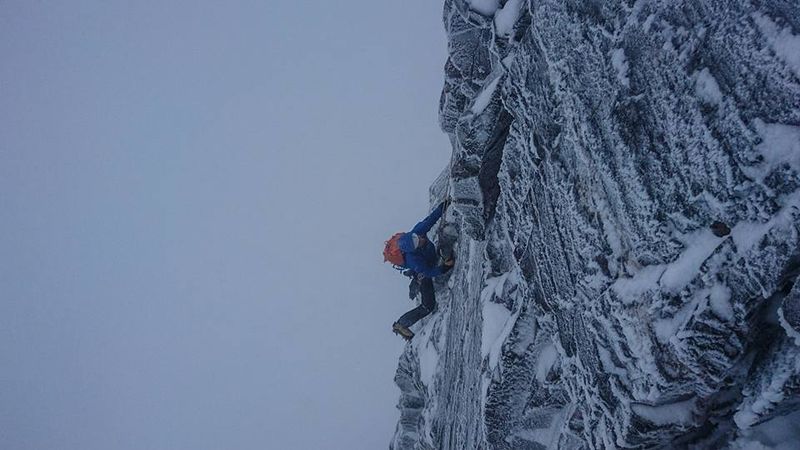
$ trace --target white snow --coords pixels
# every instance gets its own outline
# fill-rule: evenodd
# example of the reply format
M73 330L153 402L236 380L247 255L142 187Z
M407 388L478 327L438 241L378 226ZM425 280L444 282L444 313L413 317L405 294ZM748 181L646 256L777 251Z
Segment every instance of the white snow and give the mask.
M612 65L617 72L617 78L621 84L626 87L630 87L630 81L628 77L628 72L629 66L625 54L624 49L618 48L611 51L611 61Z
M711 289L709 296L709 304L715 315L721 319L728 321L732 321L734 317L731 302L730 304L731 293L730 289L726 286L722 284L715 284Z
M695 293L672 317L656 320L653 324L653 329L659 342L664 344L669 342L674 336L679 338L678 331L685 325L698 309L698 305L710 294L709 290L705 289Z
M762 413L768 412L773 409L775 405L780 403L785 398L784 388L791 377L800 370L800 359L793 361L794 365L783 365L778 367L771 375L771 380L768 386L764 388L753 398L745 402L741 405L739 410L734 416L734 421L739 429L746 429L753 425L760 417Z
M486 302L491 301L492 297L498 297L502 296L503 290L506 282L509 278L510 272L507 272L495 277L485 279L485 285L481 292L481 301Z
M771 221L765 223L751 222L741 222L735 225L731 230L731 235L737 248L737 252L741 255L744 255L758 243L768 231L772 225Z
M796 170L800 170L800 127L775 123L766 123L759 119L755 119L754 123L756 130L762 139L762 141L756 148L764 158L763 166L758 169L758 174L761 179L766 176L773 170L784 164L788 164Z
M497 367L503 344L513 328L517 315L508 310L503 304L493 302L492 299L502 297L506 282L510 279L510 273L505 273L497 277L490 278L485 281L485 287L481 290L482 313L483 322L481 340L481 357L489 356L489 368Z
M787 164L795 170L800 171L800 127L778 123L767 123L760 119L754 119L753 124L762 142L756 146L756 149L764 159L758 166L741 166L742 171L748 176L762 182L772 171L783 165Z
M666 269L664 265L651 265L643 268L632 277L628 278L619 278L611 287L623 303L628 304L632 304L641 298L647 291L656 289L658 284L658 280Z
M728 448L730 450L797 450L797 444L800 440L800 429L797 425L800 421L800 411L788 415L779 417L755 426L742 432L738 438L731 442Z
M778 57L784 61L795 74L800 79L800 37L791 33L791 29L788 27L781 28L767 16L760 13L754 13L752 16L760 30L765 37L769 45Z
M539 383L543 383L546 379L546 377L550 370L557 360L558 354L556 347L551 343L543 347L539 354L536 365L536 379Z
M702 264L713 252L715 248L719 245L721 238L716 237L709 229L701 229L684 235L681 239L685 246L684 250L676 260L668 265L660 280L660 284L665 290L677 293L691 281L698 273L699 269Z
M653 329L659 342L665 344L669 342L670 338L676 334L681 322L675 318L669 319L661 319L653 322Z
M493 349L496 343L503 333L505 327L508 320L511 316L511 312L503 305L489 301L483 303L483 309L482 313L483 319L481 349L481 353L483 357L487 356Z
M624 369L617 366L613 361L611 357L611 353L605 348L601 345L596 346L600 360L603 366L603 370L607 373L617 375L624 378L628 377L628 372Z
M506 37L510 35L514 26L521 16L523 3L523 0L509 0L503 7L503 8L496 12L494 20L495 24L495 31L498 36Z
M434 316L432 320L426 321L412 341L412 345L418 357L420 373L420 381L432 389L439 361L439 353L437 349L442 343L443 333L436 333L441 325L436 323L442 318ZM437 337L440 342L436 343Z
M709 229L700 229L679 237L684 245L683 251L676 260L668 264L653 265L642 268L631 277L617 279L611 287L623 303L630 304L637 302L648 291L662 289L673 293L677 293L697 276L700 266L713 252L723 239L716 237Z
M720 284L715 284L711 288L698 290L671 317L655 320L653 323L653 329L659 342L666 344L671 341L674 336L679 340L682 336L680 331L689 321L695 314L703 311L710 307L713 313L722 320L728 321L732 321L734 318L733 308L730 302L731 292L727 286Z
M745 392L745 397L734 416L734 421L739 429L746 430L784 401L786 393L791 391L789 386L796 374L800 372L800 359L793 353L782 353L783 358L777 360L777 362L771 365L771 369L768 374L769 378L759 383L756 388Z
M489 104L496 88L501 77L499 76L493 80L479 93L475 100L471 109L471 112L476 115L482 113Z
M466 0L472 10L477 12L480 14L488 17L493 15L499 6L499 0Z
M417 349L420 368L420 381L430 388L433 388L433 384L439 359L439 355L433 343L429 340L425 340L424 344Z
M644 378L659 379L659 368L656 363L654 346L649 334L643 332L642 323L640 318L626 317L620 324L622 328L621 330L624 337L624 342L627 346L629 351L620 351L620 344L614 344L616 355L625 354L626 363L626 367L629 368L631 363L635 363L639 372ZM659 394L658 387L654 383L647 386L640 386L640 388L649 390L646 398L651 399L657 399ZM598 318L609 323L607 320L598 316ZM618 317L622 318L624 314L620 314ZM642 392L638 388L635 390Z
M777 213L768 221L763 223L753 222L741 222L732 228L731 235L737 248L738 255L743 255L750 251L755 245L759 243L770 230L777 227L783 227L793 223L792 211L800 207L800 191L796 191L784 199L784 204L781 210Z
M695 398L675 403L653 406L634 402L631 406L633 411L638 415L657 425L669 425L674 424L685 425L689 425L693 424L693 418L695 407Z
M695 91L697 96L706 103L716 105L720 103L722 99L722 94L715 78L711 74L708 68L705 68L695 74Z

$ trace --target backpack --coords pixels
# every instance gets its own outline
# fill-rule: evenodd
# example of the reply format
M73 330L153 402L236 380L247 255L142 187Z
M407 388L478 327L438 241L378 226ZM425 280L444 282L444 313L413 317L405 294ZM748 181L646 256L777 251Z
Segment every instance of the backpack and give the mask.
M388 261L389 262L396 266L404 266L405 260L403 253L400 248L399 243L399 239L406 233L400 232L393 235L389 240L385 242L385 247L383 252L384 258L384 262Z

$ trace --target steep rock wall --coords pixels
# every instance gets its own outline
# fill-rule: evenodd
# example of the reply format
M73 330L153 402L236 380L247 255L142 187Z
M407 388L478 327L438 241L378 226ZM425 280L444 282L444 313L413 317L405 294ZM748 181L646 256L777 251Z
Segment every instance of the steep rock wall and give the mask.
M390 447L398 449L481 449L738 447L768 429L796 419L800 404L800 282L800 174L800 5L795 1L724 1L446 0L443 14L450 45L440 109L441 126L453 143L453 160L431 189L432 204L448 194L454 199L445 219L459 228L458 264L450 276L436 282L439 311L416 326L418 335L402 355L396 379L402 391L401 419Z

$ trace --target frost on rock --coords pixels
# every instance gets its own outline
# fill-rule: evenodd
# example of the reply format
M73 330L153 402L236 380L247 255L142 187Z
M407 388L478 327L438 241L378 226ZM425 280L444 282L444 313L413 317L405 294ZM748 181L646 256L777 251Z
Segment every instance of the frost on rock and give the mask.
M796 282L790 293L783 299L778 312L781 325L784 329L788 336L792 338L797 346L800 346L800 282Z
M611 54L611 63L614 68L617 72L617 78L620 83L621 84L626 87L630 87L630 81L628 77L628 63L623 49L614 49Z
M396 381L401 390L401 416L391 449L800 448L800 286L800 82L797 54L800 19L796 2L783 0L757 2L706 0L660 2L549 0L445 1L443 19L449 39L439 123L452 142L452 162L430 190L433 205L449 192L453 201L444 220L458 231L455 269L435 282L439 310L415 326L416 337L401 356Z

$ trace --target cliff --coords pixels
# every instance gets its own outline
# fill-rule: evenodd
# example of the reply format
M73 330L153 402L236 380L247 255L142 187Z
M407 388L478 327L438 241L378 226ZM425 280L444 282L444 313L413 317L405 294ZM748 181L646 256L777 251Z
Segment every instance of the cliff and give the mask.
M449 276L436 280L438 311L414 327L418 334L401 356L395 380L401 390L401 418L390 446L394 449L515 449L744 448L748 445L800 447L800 249L800 5L794 0L597 1L593 0L445 0L443 17L450 44L440 108L440 124L452 142L453 160L430 189L432 205L448 194L454 200L444 219L458 230L457 265Z

